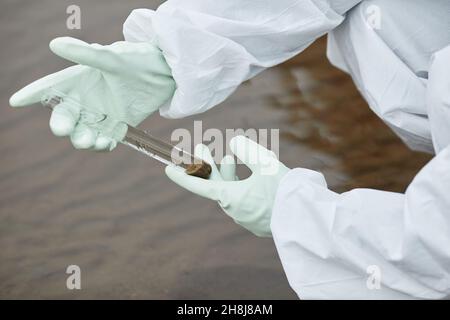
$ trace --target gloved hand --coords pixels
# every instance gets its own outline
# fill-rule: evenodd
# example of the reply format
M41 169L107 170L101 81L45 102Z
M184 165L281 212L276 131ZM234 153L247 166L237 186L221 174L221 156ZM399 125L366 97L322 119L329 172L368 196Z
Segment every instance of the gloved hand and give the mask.
M14 107L20 107L29 105L39 102L44 94L53 88L78 101L88 110L108 115L112 119L125 122L131 125L136 126L158 109L173 96L175 89L175 83L171 75L171 71L164 58L161 51L155 45L148 43L117 42L107 46L95 44L88 44L80 40L72 38L57 38L50 43L50 49L57 55L68 60L79 64L43 78L27 86L12 96L9 103ZM54 109L50 121L50 126L53 133L58 136L69 136L75 148L79 149L112 150L118 142L78 122L80 115L78 108L63 102Z
M236 178L234 157L229 156L223 157L219 172L207 147L203 145L198 145L195 150L195 155L212 165L212 171L209 181L188 175L176 167L170 166L166 167L166 174L173 181L182 187L194 193L206 198L217 201L220 206L233 220L259 237L271 237L270 225L272 210L277 189L281 179L290 170L278 160L275 154L244 136L237 136L231 140L230 145L232 152L245 164L251 169L252 175L248 178L240 181Z

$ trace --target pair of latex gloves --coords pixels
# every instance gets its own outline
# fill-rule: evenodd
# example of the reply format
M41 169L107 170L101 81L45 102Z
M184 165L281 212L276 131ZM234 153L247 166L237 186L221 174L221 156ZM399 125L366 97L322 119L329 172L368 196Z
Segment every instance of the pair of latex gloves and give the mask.
M28 106L40 102L43 96L51 89L61 92L78 101L88 110L107 115L112 118L136 126L170 100L176 89L175 81L160 49L152 43L119 42L106 46L91 44L72 38L57 38L50 43L50 48L56 55L77 64L54 74L49 75L27 86L12 96L9 103L14 107ZM230 144L233 153L252 170L252 176L243 180L237 180L234 157L225 156L218 170L207 147L203 145L196 146L195 155L212 164L212 173L209 180L192 177L175 167L170 166L166 168L166 173L170 179L182 187L201 196L218 202L222 209L237 223L259 236L271 236L270 225L272 209L277 189L281 179L290 170L275 158L277 157L270 151L243 136L233 138ZM56 136L69 137L76 149L113 150L118 142L101 133L101 128L93 129L79 122L81 110L76 106L62 102L53 110L50 121L50 128Z

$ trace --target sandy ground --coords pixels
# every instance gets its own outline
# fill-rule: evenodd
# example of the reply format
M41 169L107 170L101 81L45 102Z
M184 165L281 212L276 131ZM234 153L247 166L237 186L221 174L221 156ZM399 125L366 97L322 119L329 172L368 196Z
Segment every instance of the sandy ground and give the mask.
M99 154L74 150L68 141L51 136L48 124L49 113L39 107L17 110L8 107L8 97L25 84L69 65L49 52L47 44L54 37L64 35L75 36L89 42L109 43L121 39L121 24L132 9L142 7L156 8L158 1L83 0L77 2L82 8L82 31L66 30L66 8L72 1L51 1L1 0L0 21L1 48L0 53L0 151L0 298L62 298L66 299L99 298L129 299L208 298L296 299L284 274L272 240L256 238L235 224L212 202L192 195L171 183L165 176L161 165L121 146L111 154ZM203 128L281 128L281 160L291 167L301 166L322 171L333 190L340 192L356 187L369 187L402 192L414 175L430 157L409 151L367 107L346 75L330 66L325 57L325 43L323 38L299 57L265 72L244 85L222 105L202 115L180 120L166 120L157 115L150 118L142 126L160 137L168 138L174 128L193 129L193 120L203 120ZM82 268L82 291L69 291L66 287L66 267L74 263Z

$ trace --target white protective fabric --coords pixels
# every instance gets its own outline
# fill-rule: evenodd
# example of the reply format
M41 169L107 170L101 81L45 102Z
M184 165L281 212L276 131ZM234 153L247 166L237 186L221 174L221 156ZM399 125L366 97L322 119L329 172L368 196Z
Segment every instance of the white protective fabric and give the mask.
M301 169L294 169L283 178L277 193L272 219L272 233L290 284L301 298L443 298L450 295L450 148L450 48L445 48L450 42L450 29L444 12L450 12L450 0L384 0L364 1L358 6L359 0L226 0L169 0L155 11L144 9L134 11L123 27L127 41L153 41L161 48L177 83L176 95L161 111L162 116L178 118L206 111L227 98L241 83L267 68L280 63L299 53L321 35L329 33L328 55L333 64L348 72L374 112L384 120L411 148L431 152L439 153L416 177L404 194L365 189L357 189L340 195L327 189L325 180L319 172L314 180ZM381 30L373 30L366 24L369 5L378 5L381 13ZM368 273L377 267L380 271L381 288L371 290L367 285Z
M429 78L427 94L428 115L430 120L433 142L436 153L438 153L447 146L450 145L450 72L450 46L447 47L435 53L431 61L431 66L429 72Z
M433 148L426 100L427 80L420 76L426 76L432 54L450 43L450 0L438 0L430 2L423 0L376 0L364 2L348 14L346 21L328 35L328 57L334 65L351 74L356 85L374 112L390 126L411 149L433 153ZM372 29L370 25L374 5L378 8L380 19L380 30ZM428 44L427 51L422 47L422 43ZM396 45L394 50L387 44ZM422 22L417 23L419 15ZM432 53L429 48L435 48ZM446 11L446 15L439 14Z
M350 73L359 89L373 109L411 148L433 152L433 142L437 156L419 172L404 194L365 189L356 189L339 195L328 190L325 182L320 184L307 178L302 169L292 170L282 181L278 190L272 218L272 232L284 267L291 285L300 297L314 299L365 299L448 298L450 294L450 69L450 45L428 57L430 66L425 69L429 76L429 80L420 79L411 67L402 62L408 60L418 62L423 59L423 55L410 53L407 59L401 59L387 45L381 33L366 27L365 13L368 3L363 3L348 14L345 22L329 34L329 56L333 63ZM381 286L378 290L367 284L374 270L380 271ZM450 44L450 27L428 31L443 34L447 37L440 47ZM440 1L441 9L450 11L450 2ZM370 1L383 7L386 1ZM406 35L415 33L413 28Z
M160 109L162 116L170 118L179 118L203 112L215 106L224 100L244 81L254 76L266 68L276 65L298 54L315 40L340 24L344 20L341 14L361 0L229 0L225 1L205 0L169 0L161 5L156 11L145 9L134 10L123 26L126 41L154 41L161 49L171 69L178 87L172 100Z

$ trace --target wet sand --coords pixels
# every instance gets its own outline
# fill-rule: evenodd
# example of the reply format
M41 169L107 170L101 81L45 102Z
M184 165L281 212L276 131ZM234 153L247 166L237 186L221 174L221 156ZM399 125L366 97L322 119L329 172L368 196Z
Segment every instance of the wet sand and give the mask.
M56 36L65 35L79 37L88 42L110 43L121 38L121 24L133 7L156 7L156 1L78 1L82 10L83 27L81 31L65 30L66 8L71 1L46 1L3 0L0 15L1 41L8 44L0 50L2 65L0 72L0 148L1 152L0 185L0 299L21 298L106 299L166 299L173 298L296 299L295 295L289 287L272 241L255 237L235 224L212 202L192 195L173 184L165 177L163 166L121 146L109 155L74 150L68 141L52 136L48 127L49 113L39 108L15 110L8 107L8 98L13 92L31 81L68 65L48 52L47 43ZM220 106L201 115L179 120L166 120L156 114L141 125L157 136L168 138L174 128L193 129L193 120L203 120L203 128L281 128L280 150L281 160L291 167L305 167L323 172L333 190L341 192L357 187L367 187L402 192L417 172L431 157L407 149L397 137L370 111L347 75L332 67L325 58L325 40L321 39L300 56L278 67L268 70L240 87L238 91ZM80 265L82 272L82 291L66 290L66 267L73 264Z

